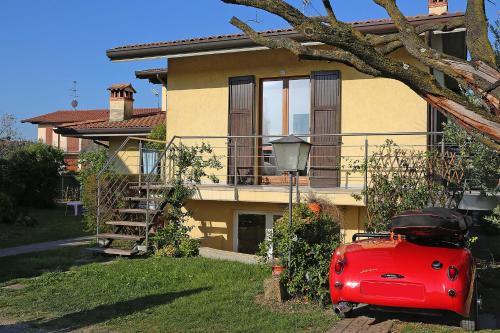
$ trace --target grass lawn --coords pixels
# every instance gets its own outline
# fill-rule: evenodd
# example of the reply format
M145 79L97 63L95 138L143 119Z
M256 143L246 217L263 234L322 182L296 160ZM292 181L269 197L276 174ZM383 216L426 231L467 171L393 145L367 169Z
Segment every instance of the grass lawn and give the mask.
M256 296L262 292L262 280L270 275L269 269L258 266L199 258L182 259L162 258L132 259L119 259L108 265L93 263L70 267L71 263L82 256L77 248L40 253L33 260L29 255L0 259L0 268L11 266L7 278L3 279L5 285L16 282L26 285L25 289L17 290L0 289L0 317L15 319L19 322L27 322L38 328L63 328L129 332L274 332L325 331L334 325L336 319L332 312L312 305L296 304L272 308L255 302ZM28 276L38 275L44 261L48 261L45 269L58 270L30 278L21 279ZM57 255L59 260L49 261ZM16 281L5 282L11 278Z
M29 208L23 209L26 213L37 220L38 224L32 227L16 223L14 224L0 224L0 248L4 248L9 247L33 243L49 241L62 239L82 236L88 234L83 231L83 225L80 217L76 217L72 215L73 212L71 208L68 209L68 215L65 217L65 210L64 206L57 206L56 208L46 209L41 209Z

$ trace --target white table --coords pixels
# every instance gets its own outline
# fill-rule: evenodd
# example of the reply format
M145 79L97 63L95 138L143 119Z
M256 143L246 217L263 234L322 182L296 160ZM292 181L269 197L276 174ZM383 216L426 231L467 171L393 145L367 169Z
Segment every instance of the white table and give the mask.
M82 215L81 214L81 212L83 207L83 203L80 201L70 201L66 203L66 209L65 214L66 216L68 207L73 207L74 212L74 216Z

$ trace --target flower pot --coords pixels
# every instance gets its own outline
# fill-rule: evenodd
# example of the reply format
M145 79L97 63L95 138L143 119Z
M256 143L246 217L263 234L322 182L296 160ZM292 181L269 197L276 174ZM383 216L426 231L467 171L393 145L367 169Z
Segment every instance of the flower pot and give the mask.
M284 266L279 265L275 265L273 266L272 267L272 275L275 276L280 276L284 270L285 269Z
M308 205L309 211L310 209L313 213L318 214L321 212L321 205L318 203L309 203Z

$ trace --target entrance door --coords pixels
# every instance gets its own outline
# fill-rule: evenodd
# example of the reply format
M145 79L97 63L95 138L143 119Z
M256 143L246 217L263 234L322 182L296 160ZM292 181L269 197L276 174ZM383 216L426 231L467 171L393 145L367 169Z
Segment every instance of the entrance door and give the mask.
M242 253L253 254L257 253L259 248L259 244L265 240L270 238L272 234L273 222L281 216L277 214L267 213L238 213L236 216L234 234L234 241L233 245L234 251Z
M238 252L242 253L253 254L257 253L258 249L258 245L265 240L266 232L266 215L260 214L238 214Z

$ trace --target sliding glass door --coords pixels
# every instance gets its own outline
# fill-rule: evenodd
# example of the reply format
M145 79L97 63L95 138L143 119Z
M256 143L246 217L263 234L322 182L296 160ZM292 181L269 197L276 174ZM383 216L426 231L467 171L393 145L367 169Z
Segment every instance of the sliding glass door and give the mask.
M310 115L311 111L310 100L310 77L297 77L295 78L290 78L268 79L262 80L262 111L262 122L261 126L262 130L262 135L272 135L285 136L290 134L299 135L308 135L310 132ZM263 183L272 183L276 180L275 176L280 176L276 169L275 163L270 142L274 138L263 138L262 143L262 166L261 174ZM307 175L306 170L300 175ZM309 140L305 136L304 140Z

